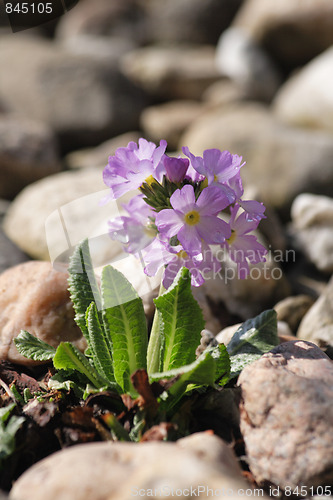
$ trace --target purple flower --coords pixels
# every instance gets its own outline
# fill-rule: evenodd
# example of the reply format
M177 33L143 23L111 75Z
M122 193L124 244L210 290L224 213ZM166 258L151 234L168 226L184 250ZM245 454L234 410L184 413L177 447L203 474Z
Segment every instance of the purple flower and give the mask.
M164 167L165 174L168 180L174 183L180 183L184 178L186 174L189 164L189 159L169 157L165 154L160 164Z
M201 244L203 239L207 243L222 243L232 234L229 225L217 217L219 212L229 205L229 201L218 187L208 187L202 190L196 202L195 197L194 189L192 185L186 185L181 189L177 189L170 198L170 202L173 209L164 209L157 214L155 222L157 227L161 234L169 238L176 236L186 252L192 256L201 252Z
M166 141L161 141L158 147L153 143L141 138L138 145L134 142L130 142L127 147L118 148L114 156L110 156L109 161L103 172L103 178L104 182L111 190L110 194L102 201L105 202L111 199L116 199L120 197L124 194L132 190L138 189L143 182L153 176L164 154L167 145Z
M137 253L151 243L157 234L157 230L150 218L155 216L155 212L144 202L143 195L138 195L131 199L127 205L123 205L129 214L129 216L124 216L118 217L108 222L109 232L111 239L119 241L124 245L124 251L131 253Z
M229 221L232 233L229 239L227 239L223 245L228 249L228 254L233 261L237 263L239 279L243 279L246 278L249 272L249 266L248 261L252 264L265 261L264 255L267 254L266 248L258 242L256 236L249 233L257 228L259 220L249 219L247 212L242 212L237 216L240 206L236 203L235 206L231 208L231 217Z
M208 186L217 186L224 191L229 200L229 204L235 202L235 194L232 188L228 185L228 181L233 178L239 173L240 169L245 163L242 163L242 157L235 154L233 155L228 151L221 151L217 149L209 149L205 150L202 157L196 157L190 152L188 147L183 147L183 153L190 158L192 167L202 175L206 177Z
M191 257L187 253L180 244L174 247L170 246L165 242L160 241L157 237L142 253L143 260L146 264L144 271L148 276L154 276L161 267L166 265L162 280L163 286L167 289L173 282L180 268L184 267L188 268L191 274L191 284L194 286L201 286L205 280L204 275L212 271L218 272L221 266L217 259L213 255L208 245L202 243L201 253Z

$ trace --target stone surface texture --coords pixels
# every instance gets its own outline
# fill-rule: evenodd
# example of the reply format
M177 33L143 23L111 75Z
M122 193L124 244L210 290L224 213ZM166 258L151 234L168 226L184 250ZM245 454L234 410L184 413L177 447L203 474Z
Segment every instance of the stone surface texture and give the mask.
M281 82L281 76L278 69L268 55L244 30L231 27L222 33L216 48L216 65L222 75L226 76L235 81L249 98L270 102L277 90Z
M160 98L179 99L197 99L201 97L203 92L213 83L218 80L219 74L215 66L215 51L213 46L206 45L200 46L187 45L174 47L172 46L156 46L158 45L141 48L129 53L122 58L122 69L126 76L152 96Z
M163 104L147 107L141 115L140 120L143 131L149 138L157 143L162 139L166 140L168 144L168 150L171 151L177 148L180 136L189 125L200 116L203 110L202 104L198 101L184 100L172 101Z
M11 199L24 187L30 183L42 178L60 171L61 166L55 137L49 127L42 123L33 120L20 117L14 114L0 114L0 197Z
M70 153L65 157L65 163L70 169L98 167L103 168L106 166L109 156L114 155L116 150L120 147L126 147L130 141L138 142L139 138L143 135L141 133L133 131L122 134L106 141L94 148L81 149Z
M273 260L272 256L267 255L266 262L250 265L250 275L245 279L238 279L237 274L237 266L226 254L217 253L217 258L221 261L222 265L221 271L217 275L207 279L203 285L199 288L218 309L218 305L223 303L229 312L236 315L244 320L259 314L263 309L272 307L276 302L286 297L290 292L290 286L278 263ZM261 235L258 240L262 242Z
M328 273L333 273L333 198L304 193L296 197L291 208L292 226L294 236L299 247L305 254L310 261L316 266L318 270Z
M333 98L331 90L330 82L333 77L333 47L331 47L311 61L293 76L281 87L274 101L274 110L277 116L289 124L317 129L322 129L333 133Z
M102 170L99 167L61 173L36 182L24 189L11 205L4 220L4 230L8 237L20 248L32 257L41 260L61 261L67 262L74 246L87 237L91 239L91 249L96 266L107 263L117 253L121 250L121 246L116 242L111 241L107 229L107 220L119 214L117 209L121 210L121 203L125 201L111 202L103 207L99 205L100 201L108 192L102 178Z
M309 342L297 341L283 343L244 369L239 378L238 383L242 390L241 420L240 424L245 443L250 470L259 484L267 481L283 489L287 486L293 488L297 486L315 487L321 484L331 484L333 479L333 441L329 438L333 422L333 363L317 346Z
M0 275L0 330L1 334L0 345L0 359L6 359L15 363L26 365L41 364L30 360L19 354L13 342L21 330L26 330L37 337L55 347L62 341L71 341L79 348L83 350L86 344L81 332L74 322L74 312L68 290L68 275L65 268L62 273L54 269L49 262L30 261L11 268Z
M56 453L33 466L15 483L10 493L11 500L44 500L46 496L50 500L73 500L99 500L130 499L137 490L151 490L164 488L160 498L167 497L171 490L186 490L202 484L214 489L229 490L229 498L238 498L238 490L250 488L241 475L238 464L230 449L217 437L208 433L202 433L179 440L175 443L91 443L72 447ZM206 497L206 491L196 495L200 498ZM148 491L143 498L150 497ZM178 497L186 498L186 494Z
M263 46L274 58L281 65L288 69L300 66L333 44L333 6L331 0L281 0L277 2L273 0L247 0L243 5L234 21L233 25L239 28L243 28L252 38Z
M297 331L297 337L306 340L316 343L320 346L333 345L333 277L332 277L326 287L317 300L304 316Z
M242 177L245 186L254 185L259 190L261 200L281 211L288 214L292 202L296 196L302 192L318 193L329 196L332 192L333 186L333 144L331 134L317 131L310 131L292 127L288 127L272 116L268 108L257 103L239 103L227 107L223 106L210 111L204 114L193 123L182 136L179 145L187 145L192 152L197 155L202 155L203 150L210 148L226 149L242 156L247 163L242 169Z
M109 64L91 57L73 54L61 47L48 41L31 37L15 38L9 35L0 46L0 64L8 70L0 73L0 99L3 99L8 109L44 123L54 130L64 150L77 147L84 143L88 146L98 144L111 136L137 127L138 117L144 102L142 93L119 71L118 66L113 61Z
M30 258L16 246L4 233L0 225L0 273L4 272L7 269L11 267L26 261Z
M274 307L277 313L278 321L282 321L289 325L289 327L294 334L296 334L296 332L302 319L307 312L313 304L314 300L311 296L302 294L304 295L292 296L288 297L277 303Z
M200 0L170 0L166 2L163 0L155 0L151 2L146 2L148 17L147 22L148 28L151 32L151 37L154 41L174 43L192 43L215 44L221 32L228 27L243 0L206 0L204 3Z
M60 20L57 26L56 33L57 38L61 40L76 39L82 35L92 37L98 36L103 37L112 45L112 42L128 39L136 43L147 38L144 28L143 21L143 10L137 0L124 0L120 2L117 0L94 0L93 4L90 0L80 0L79 4L64 16Z

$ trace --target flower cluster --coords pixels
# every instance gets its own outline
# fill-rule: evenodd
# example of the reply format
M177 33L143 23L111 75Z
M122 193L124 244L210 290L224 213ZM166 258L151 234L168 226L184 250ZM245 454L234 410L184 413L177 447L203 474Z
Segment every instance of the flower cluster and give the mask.
M205 150L202 157L194 156L187 147L182 148L185 158L176 158L165 155L166 141L161 141L158 146L141 138L138 144L130 142L127 147L119 148L111 158L103 173L104 182L111 189L107 199L117 199L127 192L138 189L140 192L124 207L128 215L108 221L110 238L122 241L125 251L134 254L139 253L145 264L145 273L151 277L164 265L163 286L169 288L180 267L185 266L191 271L192 285L199 286L205 281L206 273L219 271L221 264L213 255L212 245L217 245L228 251L230 258L237 263L239 278L245 278L249 272L249 263L254 264L265 260L264 256L267 252L251 232L256 229L264 214L265 208L263 204L253 200L242 200L243 190L240 170L244 164L240 156L216 149Z

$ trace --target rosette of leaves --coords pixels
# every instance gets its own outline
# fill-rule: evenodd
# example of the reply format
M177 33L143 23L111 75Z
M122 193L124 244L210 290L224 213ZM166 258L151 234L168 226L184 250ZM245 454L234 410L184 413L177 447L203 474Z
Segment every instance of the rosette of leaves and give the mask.
M182 267L171 287L154 300L156 309L153 327L149 340L142 300L125 277L110 265L103 268L100 287L95 277L87 239L75 249L69 265L69 288L76 315L75 320L87 341L88 347L84 354L69 342L62 342L56 349L25 331L21 332L15 341L16 347L21 354L34 360L52 360L57 373L50 381L51 386L58 389L81 388L85 396L91 391L109 390L136 398L138 394L132 382L134 374L140 370L147 370L150 384L168 380L167 389L159 397L160 411L171 412L177 403L190 391L210 387L222 387L247 364L278 344L276 329L276 316L274 311L267 311L250 322L245 322L234 336L228 348L221 344L217 347L209 347L197 358L195 353L199 343L204 323L201 310L191 293L191 278L188 269Z

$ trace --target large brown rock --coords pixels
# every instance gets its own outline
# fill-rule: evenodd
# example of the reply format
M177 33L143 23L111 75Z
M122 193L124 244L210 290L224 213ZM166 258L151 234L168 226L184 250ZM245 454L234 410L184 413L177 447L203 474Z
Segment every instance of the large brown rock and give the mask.
M333 442L330 436L333 423L333 363L314 343L300 341L292 341L281 344L242 371L238 382L242 390L241 420L240 425L244 438L249 466L258 484L267 481L281 488L302 486L309 487L333 483Z
M129 500L132 496L162 498L175 495L179 498L193 497L206 498L208 489L219 490L222 496L222 489L229 498L238 498L238 491L251 493L250 485L242 478L239 466L229 447L219 438L208 433L200 433L180 440L175 443L96 443L78 445L56 453L34 465L17 480L9 495L12 500L59 500L113 500ZM154 494L155 489L161 493ZM198 491L199 486L204 489Z
M24 365L37 364L19 354L13 342L22 329L27 331L44 341L55 347L62 341L71 341L79 348L83 350L86 344L81 332L74 322L74 311L69 296L67 280L68 276L67 272L59 272L54 270L50 263L46 262L31 261L11 268L0 275L0 358Z
M245 30L259 43L274 56L279 63L289 68L303 64L323 51L333 43L333 3L329 0L278 0L247 0L238 13L234 21L234 25Z

